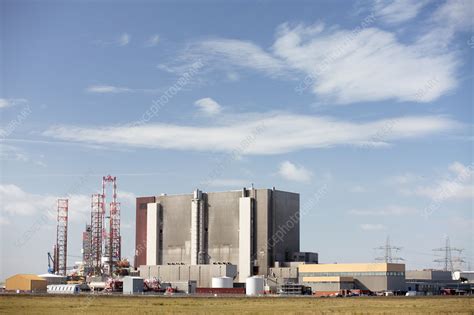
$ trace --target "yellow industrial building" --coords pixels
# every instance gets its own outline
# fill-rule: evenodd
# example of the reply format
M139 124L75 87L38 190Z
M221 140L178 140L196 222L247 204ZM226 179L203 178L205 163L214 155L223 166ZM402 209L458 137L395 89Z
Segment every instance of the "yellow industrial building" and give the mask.
M28 292L45 292L47 289L47 281L39 276L30 274L17 274L6 279L5 287L6 291L19 291L17 290Z
M299 282L311 287L314 292L324 292L333 293L345 290L352 290L357 289L370 292L405 291L405 265L393 263L356 263L354 264L303 264L299 266Z

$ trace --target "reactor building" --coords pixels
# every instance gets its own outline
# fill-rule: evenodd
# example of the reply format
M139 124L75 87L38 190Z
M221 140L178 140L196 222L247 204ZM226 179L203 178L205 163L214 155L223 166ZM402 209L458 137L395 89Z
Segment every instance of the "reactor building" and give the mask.
M300 222L299 213L300 201L299 194L272 189L243 189L242 190L222 192L205 192L197 190L190 194L170 195L163 194L158 196L138 197L136 201L136 238L135 267L140 268L150 266L188 266L191 271L193 266L218 265L234 265L237 269L236 281L242 282L248 277L255 275L268 275L269 268L310 256L312 263L317 262L317 254L300 253Z

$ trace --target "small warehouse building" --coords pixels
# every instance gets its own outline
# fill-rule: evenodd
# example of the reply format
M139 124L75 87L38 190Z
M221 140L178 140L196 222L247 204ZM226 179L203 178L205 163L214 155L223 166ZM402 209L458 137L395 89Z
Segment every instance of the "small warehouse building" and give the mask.
M453 280L453 277L451 271L436 270L428 269L423 270L415 270L406 272L406 283L407 291L413 291L420 292L425 295L438 295L442 293L442 289L452 287L456 288L459 287L460 281Z
M123 278L123 294L131 294L142 293L144 290L144 279L140 277L136 277L128 276Z
M6 291L12 291L35 292L47 292L47 282L45 279L33 274L17 274L6 279L5 288L6 286Z

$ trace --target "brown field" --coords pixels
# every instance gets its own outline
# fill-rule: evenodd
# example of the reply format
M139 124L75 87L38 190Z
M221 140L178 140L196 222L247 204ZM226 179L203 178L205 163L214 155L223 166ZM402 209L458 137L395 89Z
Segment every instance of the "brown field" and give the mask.
M291 313L340 313L363 314L372 313L413 314L417 313L460 314L474 314L474 297L383 297L327 298L301 297L298 298L278 297L247 298L243 297L159 297L85 296L52 296L4 295L0 298L0 313L14 314L23 313L45 314L68 313L84 313L118 314L127 313L131 314L172 313L250 313L254 314Z

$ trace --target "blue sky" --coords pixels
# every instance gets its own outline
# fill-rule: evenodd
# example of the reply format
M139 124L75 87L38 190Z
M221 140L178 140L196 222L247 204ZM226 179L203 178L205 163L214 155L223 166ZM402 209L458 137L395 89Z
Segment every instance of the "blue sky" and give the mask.
M188 193L196 188L212 191L236 189L253 184L259 188L275 188L301 193L301 205L309 204L301 220L301 250L319 252L321 262L364 262L380 255L372 249L383 244L387 235L403 250L398 254L406 259L407 269L437 267L432 249L441 246L448 235L453 246L464 248L464 259L473 263L473 215L472 102L474 37L473 26L474 7L471 1L282 1L232 2L204 1L117 1L1 1L1 62L0 109L1 135L0 232L1 242L0 279L17 272L46 273L46 254L55 241L55 220L43 214L53 213L56 197L70 196L69 265L80 258L81 232L89 217L90 195L100 189L101 176L110 174L118 176L119 198L122 202L123 254L132 259L134 242L134 197L164 193Z

